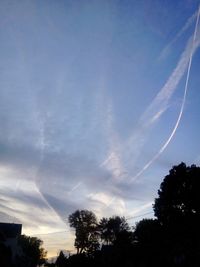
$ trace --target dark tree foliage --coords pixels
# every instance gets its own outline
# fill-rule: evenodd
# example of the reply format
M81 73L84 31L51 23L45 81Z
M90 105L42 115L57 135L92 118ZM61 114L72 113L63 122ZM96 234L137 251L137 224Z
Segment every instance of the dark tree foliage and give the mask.
M158 192L158 198L155 199L154 209L155 215L162 226L163 230L163 238L165 241L167 259L171 265L178 266L200 266L200 227L199 229L200 221L200 196L199 192L200 184L200 168L193 165L187 167L185 163L181 163L170 170L168 175L164 179Z
M200 196L199 192L200 184L200 168L194 165L190 166L181 163L170 170L168 175L164 179L160 186L157 197L153 206L156 219L144 219L138 222L135 227L133 233L130 229L124 217L115 216L110 218L102 218L97 226L97 220L90 219L95 217L88 211L82 213L79 211L75 212L69 219L71 226L75 228L76 232L76 244L80 253L69 257L66 266L71 267L79 266L96 267L162 267L200 267ZM91 258L86 245L92 233L96 233L97 229L99 234L95 238L100 238L103 242L100 250L95 250ZM83 236L78 234L83 232Z
M73 255L68 258L68 263L70 267L80 267L78 266L85 267L94 267L93 262L93 258L88 257L85 253L80 253L82 254L78 253L80 254Z
M143 219L137 223L136 224L136 225L134 233L134 241L137 242L148 245L152 244L153 241L158 242L156 241L160 239L161 232L162 234L161 226L158 220L152 219Z
M116 239L118 234L123 231L130 231L129 226L125 218L124 217L115 216L108 218L102 218L100 221L99 226L100 236L103 242L104 240L105 244L112 244L114 243Z
M38 265L40 266L41 265L45 263L45 260L47 253L42 246L43 242L39 239L36 237L32 237L24 235L21 235L18 239L18 246L21 248L21 252L16 261L17 262L17 266L24 267L34 267Z
M103 243L101 250L101 260L102 264L99 266L126 266L127 263L130 259L130 255L132 255L131 251L133 240L133 236L125 217L114 216L113 217L107 218L103 218L100 220L99 227L100 236Z
M135 230L133 234L134 238L134 250L136 255L137 263L143 264L145 266L165 266L163 260L163 249L164 245L163 240L163 234L162 227L157 219L143 219L137 223L136 224Z
M60 251L60 252L57 258L55 263L56 265L56 267L65 267L67 263L67 258L64 254L63 251Z
M91 254L99 248L98 236L97 227L97 219L94 213L90 211L86 210L78 210L76 211L70 215L68 219L71 227L75 228L75 237L76 235L75 242L75 246L77 249L77 254L81 253L86 252L89 254Z
M56 267L56 264L54 263L49 263L47 262L43 265L46 267ZM66 265L65 264L65 266L66 266Z
M155 215L161 223L165 224L172 223L176 223L178 219L178 221L189 221L193 220L199 223L200 213L200 196L199 192L200 184L200 168L193 165L191 167L187 167L184 162L176 166L175 166L170 170L168 175L164 179L158 191L158 198L155 199L154 209Z
M100 235L101 240L106 244L108 245L110 241L111 237L110 239L110 232L108 228L108 218L102 218L99 223L98 228Z

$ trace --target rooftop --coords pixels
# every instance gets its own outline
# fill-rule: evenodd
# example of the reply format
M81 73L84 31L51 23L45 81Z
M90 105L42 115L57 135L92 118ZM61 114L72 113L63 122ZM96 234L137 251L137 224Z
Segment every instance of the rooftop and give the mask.
M22 228L22 224L6 223L0 223L0 233L6 238L14 238L20 235L21 235Z

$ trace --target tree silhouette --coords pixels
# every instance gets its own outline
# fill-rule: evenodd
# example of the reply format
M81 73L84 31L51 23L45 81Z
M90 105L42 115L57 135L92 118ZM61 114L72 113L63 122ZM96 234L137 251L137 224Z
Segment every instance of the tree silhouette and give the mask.
M57 258L55 263L57 267L65 267L67 264L67 259L63 252L64 251L60 251L60 252Z
M98 238L99 238L97 230L97 220L95 215L93 212L86 210L77 210L68 217L69 222L71 227L75 228L75 236L76 236L75 240L75 244L74 244L77 249L77 254L81 253L86 252L89 254L94 252L94 251L98 249L99 245Z
M139 262L145 266L164 266L163 256L165 252L163 248L164 248L163 237L163 230L158 220L154 219L143 219L137 223L136 224L135 230L133 234L134 238L134 246L136 253L137 262Z
M100 233L100 237L103 242L108 245L110 241L110 234L111 234L109 229L108 228L108 218L104 218L104 217L100 220L98 228Z
M200 168L193 165L187 167L185 163L181 163L170 170L168 175L164 179L158 191L158 198L155 199L154 209L155 215L162 226L164 235L163 238L166 242L165 243L168 264L172 266L199 266L200 246L200 231L199 227L200 223L200 196L199 192L200 184Z
M34 267L38 265L40 266L41 265L45 263L45 260L47 253L44 249L44 248L41 247L43 243L41 240L36 237L32 237L24 235L21 235L18 239L18 244L21 249L21 254L17 259L17 266L24 267Z
M136 225L134 233L134 241L137 242L144 244L152 244L152 242L154 242L160 237L161 231L161 226L158 220L152 219L143 219L137 223L136 224Z
M170 267L195 267L200 266L200 196L199 192L200 184L200 168L193 165L187 167L185 162L173 167L165 177L158 191L158 195L153 206L156 219L143 219L137 223L132 233L124 217L115 216L108 218L103 217L98 224L95 215L91 212L86 210L73 212L69 217L70 226L75 228L76 234L75 244L78 254L72 256L68 258L67 266L72 267L78 266L97 267L115 267L119 266L128 267L132 266L137 267ZM98 241L99 236L103 242L101 250L96 250L99 244ZM90 253L89 251L93 251L92 257L89 257Z
M125 218L124 217L116 216L112 216L114 217L106 218L102 218L99 223L99 226L100 236L103 242L104 241L107 245L109 244L113 244L117 238L117 236L120 232L125 231L129 231L130 229L128 224Z
M200 196L199 192L200 184L200 168L193 165L191 167L187 167L184 162L176 166L175 166L170 170L168 175L164 179L158 191L158 198L155 199L154 209L155 215L161 223L166 224L180 222L186 221L191 222L191 220L199 222L200 214Z

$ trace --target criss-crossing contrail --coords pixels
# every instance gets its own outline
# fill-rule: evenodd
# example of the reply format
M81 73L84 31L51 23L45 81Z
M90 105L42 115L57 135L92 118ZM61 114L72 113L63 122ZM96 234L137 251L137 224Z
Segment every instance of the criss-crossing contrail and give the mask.
M159 58L159 60L163 59L168 53L170 49L171 46L182 36L185 32L193 23L197 17L198 15L198 9L186 22L184 26L182 28L176 35L168 45L163 49Z
M174 77L173 76L176 72L178 67L182 61L187 60L187 59L182 57L187 55L188 50L190 41L192 41L191 47L189 52L190 52L186 78L183 97L180 111L175 125L170 135L163 145L160 149L146 165L131 179L131 182L136 180L163 152L167 147L172 139L179 125L183 112L184 107L185 105L186 97L188 89L188 85L191 67L193 55L197 48L199 47L200 43L200 37L199 39L195 38L197 37L197 32L200 14L200 5L199 5L197 17L193 36L192 40L189 40L187 47L182 56L180 60L178 65L175 70L172 74L172 78ZM160 99L165 96L166 96L168 99L172 92L169 87L169 91L167 89L165 93L162 89L161 92L155 100Z

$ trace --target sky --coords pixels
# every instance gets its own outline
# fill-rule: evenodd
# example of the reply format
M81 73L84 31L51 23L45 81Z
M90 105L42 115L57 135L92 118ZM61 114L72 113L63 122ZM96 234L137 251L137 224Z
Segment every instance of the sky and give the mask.
M74 234L67 222L68 216L77 209L86 209L94 211L98 218L116 215L134 218L128 221L132 225L143 217L153 217L152 203L157 196L157 191L164 177L173 166L182 162L200 165L200 143L198 139L200 135L199 117L200 83L200 28L198 8L200 2L196 0L67 0L51 1L27 0L18 1L0 0L0 201L0 222L23 223L23 233L41 238L49 256L56 255L60 249L73 251Z

